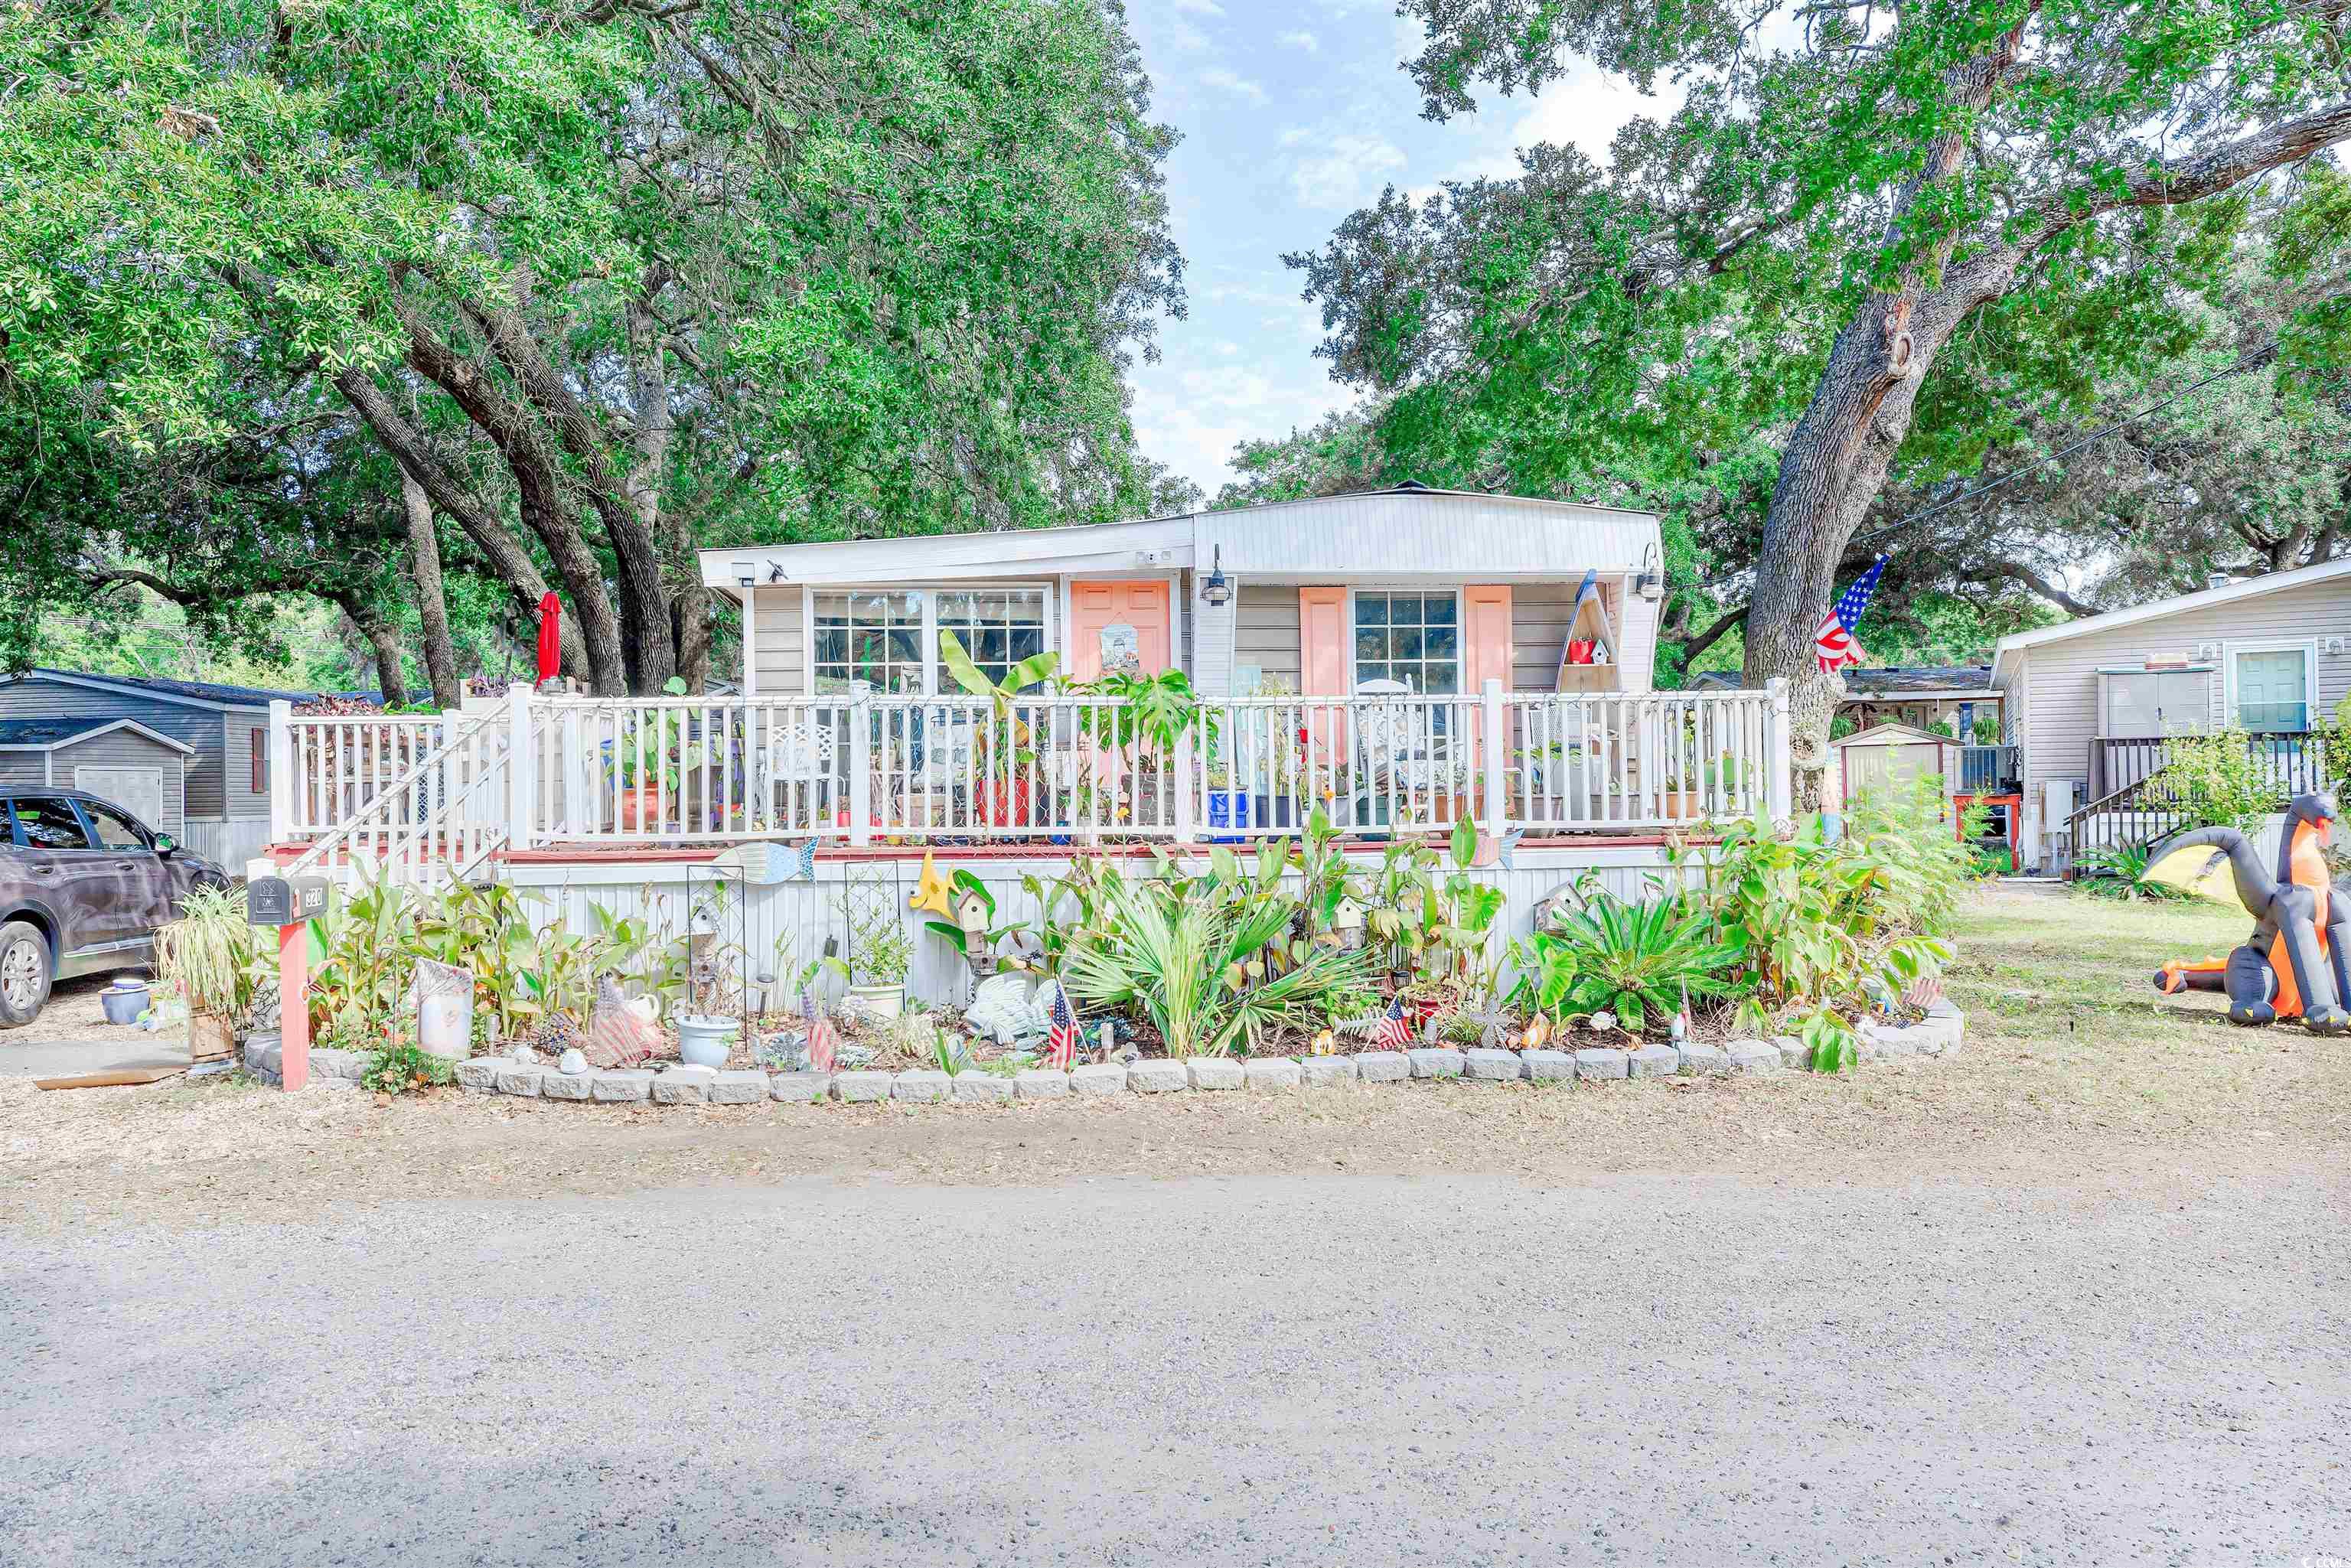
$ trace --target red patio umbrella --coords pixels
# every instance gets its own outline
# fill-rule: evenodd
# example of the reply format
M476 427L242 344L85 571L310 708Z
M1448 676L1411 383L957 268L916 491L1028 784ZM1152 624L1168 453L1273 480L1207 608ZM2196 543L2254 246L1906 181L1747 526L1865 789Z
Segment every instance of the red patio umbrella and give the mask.
M537 653L537 680L541 683L557 678L560 672L560 607L558 596L551 591L543 594L539 603L539 626Z

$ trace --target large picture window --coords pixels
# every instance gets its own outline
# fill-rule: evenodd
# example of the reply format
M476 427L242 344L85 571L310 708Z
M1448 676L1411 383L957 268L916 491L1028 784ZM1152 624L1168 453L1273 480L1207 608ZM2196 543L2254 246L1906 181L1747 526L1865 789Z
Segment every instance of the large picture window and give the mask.
M998 680L1018 662L1046 647L1046 597L1042 588L968 590L828 591L814 594L811 672L817 695L844 694L852 681L864 680L877 692L914 695L952 693L958 689L938 659L938 632L952 630L982 669Z
M1453 695L1460 690L1461 659L1457 594L1451 591L1423 592L1359 590L1353 594L1355 683L1397 680L1416 695Z
M1016 662L1045 651L1044 596L1041 590L988 590L938 593L935 623L938 631L953 631L974 660L990 677L1000 682ZM942 666L937 673L936 691L950 692L957 689Z

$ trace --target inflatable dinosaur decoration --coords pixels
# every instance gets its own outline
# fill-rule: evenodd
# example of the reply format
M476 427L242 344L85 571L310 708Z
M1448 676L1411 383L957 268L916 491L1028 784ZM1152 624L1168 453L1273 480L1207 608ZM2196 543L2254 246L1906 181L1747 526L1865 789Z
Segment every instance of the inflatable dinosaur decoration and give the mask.
M2218 827L2190 831L2164 842L2149 858L2147 879L2226 903L2230 891L2256 922L2251 939L2222 959L2168 962L2153 977L2165 995L2191 989L2226 992L2231 1020L2254 1026L2299 1018L2314 1032L2339 1035L2351 1027L2351 974L2346 974L2346 945L2351 945L2351 894L2336 896L2325 855L2339 810L2331 793L2297 796L2286 809L2274 873L2263 866L2250 839L2236 828Z

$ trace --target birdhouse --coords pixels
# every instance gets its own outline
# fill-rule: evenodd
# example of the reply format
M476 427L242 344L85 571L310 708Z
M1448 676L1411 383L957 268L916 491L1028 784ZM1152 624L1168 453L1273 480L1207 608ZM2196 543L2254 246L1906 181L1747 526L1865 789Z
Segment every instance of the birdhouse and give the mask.
M992 915L992 908L987 897L977 890L967 889L958 894L955 901L955 918L958 926L967 934L975 934L987 930Z
M1351 897L1342 897L1332 914L1332 927L1341 932L1355 931L1363 928L1366 917L1361 904Z

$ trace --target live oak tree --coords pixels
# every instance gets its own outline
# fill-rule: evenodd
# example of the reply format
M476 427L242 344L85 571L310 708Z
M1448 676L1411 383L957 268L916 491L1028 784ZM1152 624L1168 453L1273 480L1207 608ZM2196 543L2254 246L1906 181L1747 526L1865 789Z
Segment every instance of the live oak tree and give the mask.
M0 25L0 392L73 423L76 438L145 457L246 446L253 430L295 429L274 447L292 490L338 465L375 483L343 516L307 515L320 572L384 539L423 601L428 666L443 685L431 601L444 561L499 581L518 618L551 586L567 602L565 666L603 692L648 691L707 671L712 615L693 561L697 545L1098 520L1180 498L1182 486L1134 453L1122 372L1182 296L1159 176L1173 134L1146 119L1146 84L1116 0L945 0L920 7L852 0L26 0ZM224 597L277 586L272 571L169 580L179 591ZM120 538L120 554L143 570L169 540Z
M1738 453L1768 430L1777 452L1743 616L1747 679L1795 678L1802 764L1820 767L1834 685L1811 675L1813 630L1830 600L1834 572L1956 362L1971 390L2049 407L2085 397L2102 377L2185 342L2177 277L2214 276L2247 215L2249 185L2351 137L2351 8L2329 0L1929 0L1896 5L1834 0L1705 0L1658 8L1602 0L1402 0L1426 26L1426 48L1408 67L1434 119L1474 109L1476 89L1539 90L1584 57L1647 88L1668 77L1686 89L1678 111L1626 127L1604 166L1574 148L1528 149L1520 178L1458 184L1417 205L1394 193L1346 220L1322 252L1290 258L1322 307L1336 374L1395 396L1386 422L1402 444L1496 457L1569 488L1633 468L1664 483L1694 482L1696 455Z

